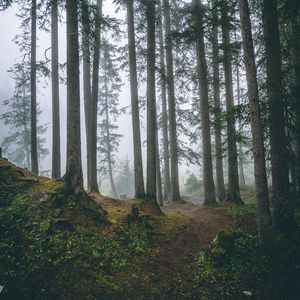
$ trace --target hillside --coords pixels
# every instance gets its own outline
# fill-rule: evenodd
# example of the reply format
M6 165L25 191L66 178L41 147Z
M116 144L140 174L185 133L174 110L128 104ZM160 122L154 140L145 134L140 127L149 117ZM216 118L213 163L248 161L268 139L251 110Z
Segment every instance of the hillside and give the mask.
M289 253L282 256L275 252L267 259L260 257L255 245L255 208L253 204L247 204L242 207L225 206L206 208L187 203L163 207L164 216L155 216L147 203L139 200L131 200L121 201L95 194L90 195L95 202L94 209L85 207L84 203L67 203L58 207L53 199L64 183L60 180L54 181L44 177L38 177L2 159L0 159L0 229L0 274L1 296L5 299L242 299L250 297L254 299L294 299L299 293L299 245L289 246ZM106 211L106 221L98 217L98 209ZM138 215L131 214L133 206L140 211ZM252 193L249 188L244 191L244 197ZM272 268L272 259L277 261L276 269ZM285 266L285 275L279 272L281 266ZM239 256L242 252L244 255L239 262Z

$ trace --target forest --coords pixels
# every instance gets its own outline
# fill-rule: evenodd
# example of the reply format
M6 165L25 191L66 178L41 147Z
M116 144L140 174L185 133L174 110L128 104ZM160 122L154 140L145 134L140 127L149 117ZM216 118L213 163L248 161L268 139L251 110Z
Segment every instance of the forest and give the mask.
M0 0L1 59L0 68L0 299L217 299L300 299L300 0Z

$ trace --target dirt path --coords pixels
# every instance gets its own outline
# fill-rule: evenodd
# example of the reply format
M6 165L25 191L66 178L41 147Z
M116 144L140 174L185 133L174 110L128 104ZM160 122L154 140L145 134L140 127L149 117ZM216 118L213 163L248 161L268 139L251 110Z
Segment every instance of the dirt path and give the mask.
M157 234L153 236L153 251L150 253L145 253L141 260L123 274L119 274L127 284L128 288L127 293L123 298L127 299L134 295L135 299L200 299L201 295L197 294L197 288L194 284L193 278L196 265L196 261L200 250L206 248L211 242L220 230L229 228L233 225L230 219L219 211L215 209L204 208L190 203L172 205L164 207L163 211L168 218L163 221L155 225ZM134 200L118 202L114 204L115 208L111 208L111 203L102 199L101 203L109 212L114 211L114 219L116 216L115 211L117 206L118 217L124 218L123 213L129 213Z

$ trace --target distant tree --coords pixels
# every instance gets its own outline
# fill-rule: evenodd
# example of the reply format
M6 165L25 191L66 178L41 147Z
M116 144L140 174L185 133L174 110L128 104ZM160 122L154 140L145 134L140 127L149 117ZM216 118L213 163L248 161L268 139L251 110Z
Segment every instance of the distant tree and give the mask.
M2 143L4 154L11 160L17 164L25 167L30 170L31 166L31 158L30 137L31 133L30 128L31 123L30 82L30 70L28 64L16 64L10 72L15 82L15 89L13 97L3 102L6 112L0 115L0 119L4 120L4 123L10 127L9 135L5 137ZM50 152L45 147L45 138L42 136L46 133L47 127L46 125L37 125L37 137L38 157L39 163ZM37 106L37 116L39 116L42 112Z
M116 181L115 183L116 189L119 193L128 195L126 196L129 197L133 197L135 192L134 189L134 173L131 166L130 161L127 157L126 159L120 161L117 166L118 174L116 177Z
M113 172L115 165L115 155L118 151L120 140L122 136L116 132L118 130L117 119L123 111L119 107L119 95L122 84L119 74L119 70L115 57L117 49L114 45L110 44L107 39L103 39L101 43L103 56L100 67L100 75L99 112L98 135L98 142L99 162L98 164L100 173L103 175L109 175L112 196L117 197L117 191L115 187Z
M195 195L199 196L200 191L202 187L202 184L200 180L196 177L194 173L191 173L187 179L186 180L184 184L184 194L187 196L191 196Z

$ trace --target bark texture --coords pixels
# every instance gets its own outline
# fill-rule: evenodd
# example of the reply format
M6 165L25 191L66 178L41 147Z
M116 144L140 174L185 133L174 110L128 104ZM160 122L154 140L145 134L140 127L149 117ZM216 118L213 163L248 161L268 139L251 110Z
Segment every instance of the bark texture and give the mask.
M211 146L210 123L209 107L208 90L207 69L205 53L204 35L203 24L203 12L201 0L194 0L195 10L195 14L194 19L197 31L196 47L197 55L197 67L199 86L200 105L201 111L201 123L202 137L203 171L204 200L204 205L212 205L216 204L215 190L214 185L213 176L212 159Z
M282 91L281 70L281 61L280 44L278 24L277 0L263 0L263 7L264 33L266 53L267 81L267 92L269 104L269 118L270 132L272 185L273 189L273 205L274 209L273 214L275 228L281 231L289 231L295 224L290 194L289 173L288 162L286 158L288 157L287 142L285 132L284 107Z
M230 20L228 3L225 0L222 4L221 11L222 38L223 40L223 59L225 78L226 102L226 111L227 133L228 157L228 191L226 201L231 202L237 204L241 204L242 202L240 195L239 181L238 174L238 159L237 148L236 141L237 143L234 112L233 86L232 73L232 54L230 40Z
M146 190L146 194L147 198L151 199L156 200L156 133L156 106L155 83L155 3L150 0L145 0L146 8L147 30L147 173Z
M219 52L218 29L218 23L219 25L218 17L217 4L215 0L214 0L212 8L213 26L212 31L212 35L213 63L213 88L214 110L214 116L215 126L214 130L215 136L216 169L217 191L217 196L219 201L222 202L226 199L226 194L224 182L223 163L222 137L221 105L220 102L220 82L219 59Z
M261 119L259 103L259 99L256 67L255 62L253 42L251 29L250 14L248 4L248 0L239 0L239 7L242 33L244 54L248 91L249 105L251 117L251 127L253 143L254 169L257 209L257 216L258 234L259 240L262 246L268 246L270 240L272 236L272 223L269 205L269 201L265 160L265 153L263 139Z
M36 0L33 0L31 8L31 60L30 64L31 68L30 75L31 97L31 168L32 172L38 175L39 171L38 161L37 144L37 108L36 85L36 23L37 19L36 4Z
M60 140L60 119L59 96L59 84L58 61L58 21L57 0L53 0L51 4L51 45L52 49L51 52L51 66L52 72L51 76L52 90L52 178L61 178L61 163Z
M81 146L80 123L80 99L79 86L80 88L79 79L79 55L78 32L78 0L67 0L66 3L67 27L67 158L66 173L64 177L66 194L67 193L72 196L77 197L84 193L81 157Z
M138 91L137 76L136 57L135 34L134 21L133 0L127 0L127 22L128 36L129 58L130 80L132 121L133 135L134 161L134 169L135 191L135 198L141 198L145 197L145 193L143 175L142 155L141 144L140 125L139 104Z
M163 181L164 185L163 196L163 200L167 202L169 201L170 193L170 160L169 147L168 124L167 100L166 81L165 58L164 42L163 23L163 18L161 1L159 1L159 14L160 18L159 23L159 28L160 62L160 78L161 90L162 112L162 125L163 147Z
M177 140L176 117L176 102L175 95L174 78L173 55L172 43L171 34L171 26L170 9L169 0L163 0L164 21L166 38L165 37L166 56L167 78L168 105L169 121L170 145L170 162L171 166L170 181L170 201L175 202L181 200L179 187L178 164L178 147Z

